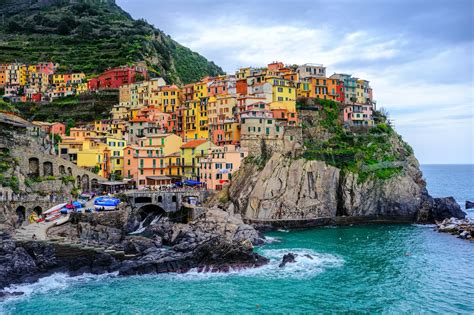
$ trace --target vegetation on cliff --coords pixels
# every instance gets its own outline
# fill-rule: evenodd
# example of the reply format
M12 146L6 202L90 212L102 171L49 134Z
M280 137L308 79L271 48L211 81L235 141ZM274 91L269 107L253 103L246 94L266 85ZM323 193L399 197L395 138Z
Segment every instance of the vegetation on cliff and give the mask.
M59 121L63 122L70 121L74 121L89 122L100 119L105 119L109 118L111 110L114 104L118 103L118 93L108 92L85 94L77 96L72 96L56 99L49 103L38 103L30 102L14 104L16 110L24 117L31 120L50 121L48 122Z
M6 187L10 187L15 193L19 192L19 179L15 176L13 171L18 163L15 159L11 157L8 149L0 150L0 186Z
M61 63L61 71L81 71L90 76L101 72L110 67L118 66L140 61L146 61L152 75L164 77L169 83L187 83L196 81L207 75L212 76L223 73L222 69L198 54L181 45L162 32L143 20L135 20L111 0L104 1L94 0L85 1L49 0L45 1L15 0L5 0L0 9L0 15L4 16L0 28L0 63L20 62L31 63L50 61Z
M317 115L316 123L302 120L305 150L302 156L309 160L322 160L347 172L357 173L359 182L363 182L370 177L381 179L387 179L401 172L406 159L413 154L413 150L392 128L386 114L379 111L374 111L374 120L375 126L371 128L343 128L340 117L341 110L336 102L329 100L316 100L322 109Z

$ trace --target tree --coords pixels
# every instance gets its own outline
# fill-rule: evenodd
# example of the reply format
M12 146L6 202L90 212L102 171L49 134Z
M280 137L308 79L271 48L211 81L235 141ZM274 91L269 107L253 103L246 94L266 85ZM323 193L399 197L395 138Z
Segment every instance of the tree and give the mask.
M9 23L7 25L7 31L10 32L18 32L23 30L21 29L23 29L21 25L15 21L9 21Z
M57 30L58 34L63 35L69 35L71 31L72 30L70 25L63 19L58 23L58 25Z
M75 125L75 123L73 119L71 118L69 118L66 123L66 135L69 136L70 136L70 129L74 127Z

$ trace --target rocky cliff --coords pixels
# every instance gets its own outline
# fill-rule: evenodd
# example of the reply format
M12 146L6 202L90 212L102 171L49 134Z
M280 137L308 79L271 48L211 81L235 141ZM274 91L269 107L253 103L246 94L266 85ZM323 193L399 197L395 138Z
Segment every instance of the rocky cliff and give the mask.
M328 123L327 116L320 116L316 121L308 124L304 135L306 146L303 155L295 159L290 154L284 155L275 152L267 161L262 162L255 158L248 158L236 175L228 193L229 206L246 220L256 223L270 223L274 225L291 225L295 226L376 221L432 222L450 216L461 218L465 216L453 198L430 198L417 161L408 145L386 124L371 129L354 131L341 129L335 122ZM323 134L322 140L317 138Z

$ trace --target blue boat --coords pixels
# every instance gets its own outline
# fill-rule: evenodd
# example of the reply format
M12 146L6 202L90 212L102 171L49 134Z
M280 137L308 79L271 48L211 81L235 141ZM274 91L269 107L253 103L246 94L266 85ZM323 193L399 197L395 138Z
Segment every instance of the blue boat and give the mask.
M99 211L102 210L115 210L120 203L120 200L116 198L110 197L99 197L95 199L94 203L95 209Z

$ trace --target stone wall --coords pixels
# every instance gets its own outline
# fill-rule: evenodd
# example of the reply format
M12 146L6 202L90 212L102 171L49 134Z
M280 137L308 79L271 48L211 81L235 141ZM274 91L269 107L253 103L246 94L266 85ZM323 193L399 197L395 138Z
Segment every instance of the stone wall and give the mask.
M0 132L0 149L8 149L12 158L17 161L17 165L14 171L16 176L20 179L20 191L42 191L46 193L53 191L61 191L61 177L67 176L74 177L74 183L76 187L85 191L91 190L100 181L104 181L105 179L85 169L79 167L73 163L51 154L40 145L35 138L29 135L27 128L19 128L2 124ZM48 177L52 180L54 176L57 180L48 181L38 184L34 183L34 189L29 189L25 183L26 178L37 178L40 177Z
M247 149L250 156L259 156L263 154L270 156L274 153L285 154L289 154L294 157L302 153L303 145L302 132L302 128L298 126L286 126L282 136L269 136L261 135L249 137L249 136L241 138L241 146Z

